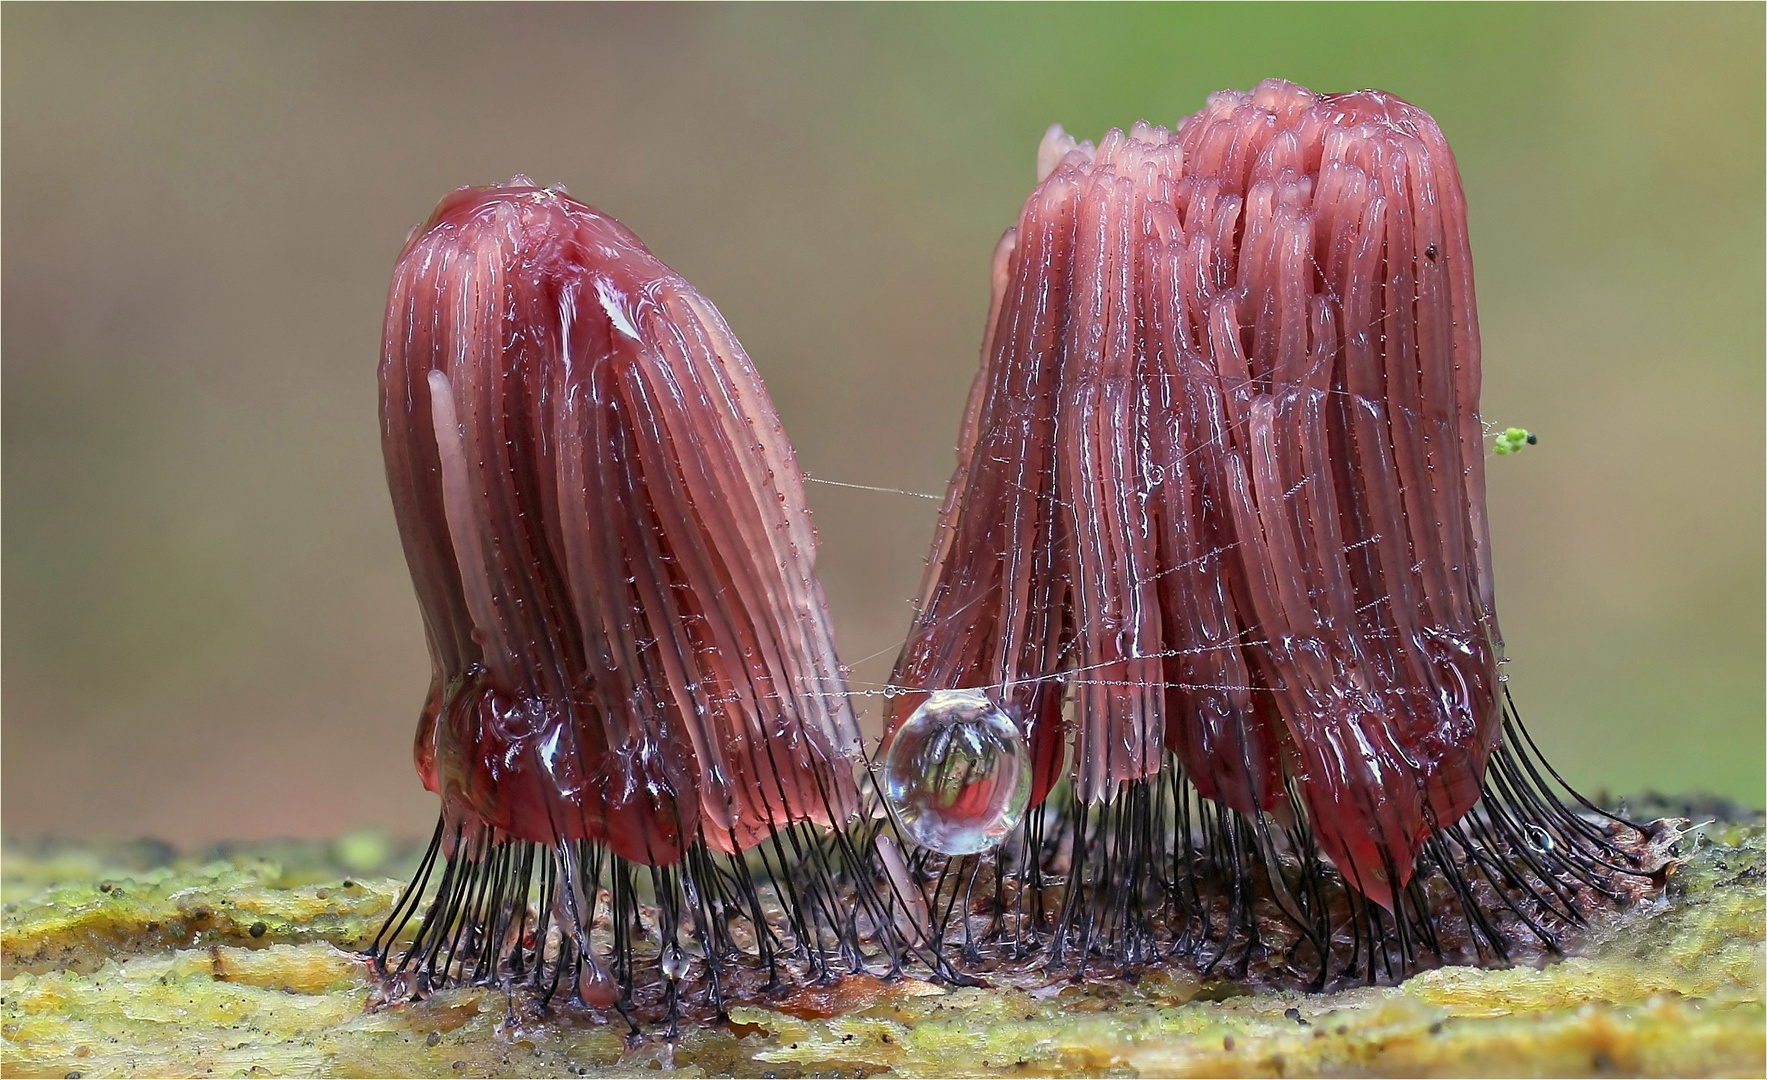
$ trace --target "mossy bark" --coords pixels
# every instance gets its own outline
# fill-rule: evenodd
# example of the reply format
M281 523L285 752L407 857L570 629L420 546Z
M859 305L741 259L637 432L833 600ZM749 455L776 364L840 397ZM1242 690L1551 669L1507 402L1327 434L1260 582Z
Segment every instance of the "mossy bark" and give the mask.
M1763 828L1757 821L1707 826L1660 899L1594 929L1576 956L1539 970L1438 969L1396 986L1324 995L1247 993L1177 973L1021 992L854 978L765 1007L734 1007L728 1025L689 1025L671 1042L658 1033L633 1043L623 1029L557 1010L543 1016L528 999L493 988L454 988L415 1004L376 1008L370 971L357 956L397 894L401 855L371 837L353 836L333 845L275 845L180 857L151 845L6 844L4 855L4 1001L0 1035L5 1071L12 1076L299 1075L625 1075L667 1068L683 1074L870 1076L1127 1075L1760 1075L1766 1070Z

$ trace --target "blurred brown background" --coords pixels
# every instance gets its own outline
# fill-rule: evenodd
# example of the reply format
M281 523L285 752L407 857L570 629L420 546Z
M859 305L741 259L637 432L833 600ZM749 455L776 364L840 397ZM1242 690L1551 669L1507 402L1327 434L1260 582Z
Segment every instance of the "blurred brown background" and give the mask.
M1763 10L1760 6L1162 7L8 7L3 12L4 445L4 825L9 832L154 834L176 841L332 832L375 822L403 835L427 831L434 811L408 760L428 662L383 483L374 407L378 334L390 266L408 229L451 187L529 173L615 214L718 304L759 365L809 473L846 482L941 492L981 332L989 251L1032 184L1037 137L1055 119L1085 138L1143 116L1170 124L1214 90L1278 74L1323 90L1381 86L1433 111L1456 148L1469 193L1486 351L1485 418L1537 430L1540 444L1490 467L1498 582L1515 690L1550 758L1587 790L1703 789L1763 802ZM821 566L844 654L862 680L882 680L908 619L935 505L921 499L816 486Z

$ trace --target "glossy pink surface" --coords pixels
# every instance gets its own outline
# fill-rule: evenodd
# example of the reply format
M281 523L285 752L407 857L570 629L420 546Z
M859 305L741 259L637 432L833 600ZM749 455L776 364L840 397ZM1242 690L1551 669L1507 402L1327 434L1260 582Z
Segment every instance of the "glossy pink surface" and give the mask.
M1141 123L1079 147L1053 130L1040 156L1046 173L996 254L994 307L916 623L891 681L910 690L989 687L1027 732L1037 764L1036 799L1058 778L1070 722L1077 792L1087 801L1158 772L1171 749L1201 793L1246 813L1277 807L1286 777L1299 781L1319 844L1363 895L1385 905L1410 876L1422 840L1472 807L1499 722L1495 694L1501 643L1494 613L1479 420L1480 357L1464 199L1451 152L1428 114L1386 93L1321 95L1271 80L1248 93L1223 92L1172 131ZM894 701L892 728L924 695L911 692ZM1065 689L1074 699L1070 720L1051 704Z
M401 253L389 298L381 373L382 446L402 540L423 614L435 673L416 744L419 770L453 824L543 843L591 837L637 863L670 863L699 836L717 851L741 850L789 823L843 821L857 806L851 762L859 742L813 564L815 543L796 463L757 373L715 309L619 223L566 195L517 177L505 186L453 192Z

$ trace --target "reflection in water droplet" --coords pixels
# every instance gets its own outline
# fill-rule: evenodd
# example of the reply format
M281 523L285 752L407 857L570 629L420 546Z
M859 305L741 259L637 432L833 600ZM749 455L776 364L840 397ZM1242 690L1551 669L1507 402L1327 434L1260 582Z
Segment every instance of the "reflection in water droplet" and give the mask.
M945 690L933 692L895 732L883 765L883 792L908 836L921 845L952 856L989 851L1017 826L1026 811L1032 786L1031 763L1024 741L1014 722L983 693L975 690Z
M689 969L688 954L677 945L671 943L664 946L659 958L659 967L663 974L671 980L680 980L686 975Z

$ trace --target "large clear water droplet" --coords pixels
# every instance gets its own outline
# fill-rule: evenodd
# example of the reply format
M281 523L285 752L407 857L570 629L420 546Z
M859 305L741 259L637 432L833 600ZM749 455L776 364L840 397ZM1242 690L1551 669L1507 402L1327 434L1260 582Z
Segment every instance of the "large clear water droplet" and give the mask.
M1031 762L1023 737L1010 717L978 690L943 690L932 693L895 732L883 764L883 791L903 828L914 842L948 855L966 855L994 849L1022 820L1028 805L1032 783Z

